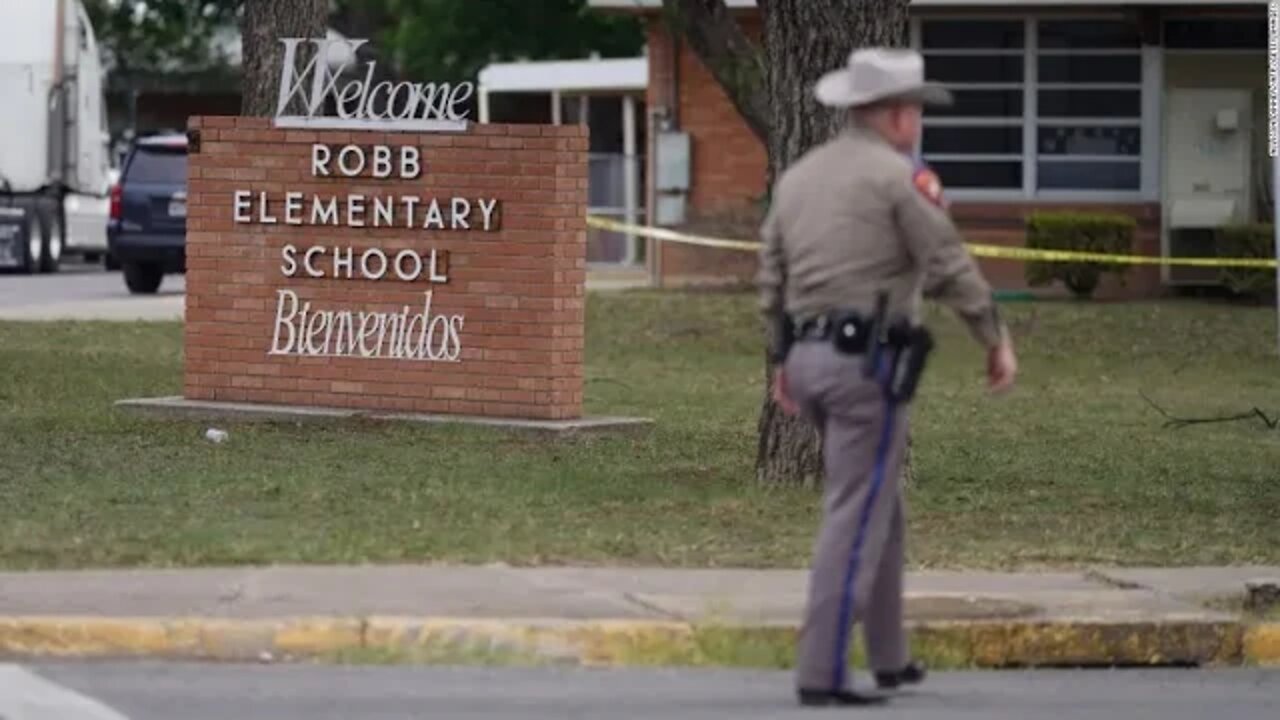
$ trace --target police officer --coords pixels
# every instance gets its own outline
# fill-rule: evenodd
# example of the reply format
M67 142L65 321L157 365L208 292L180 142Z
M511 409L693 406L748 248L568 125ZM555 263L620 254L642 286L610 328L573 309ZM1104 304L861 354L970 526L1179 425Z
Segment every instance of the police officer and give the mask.
M925 82L921 55L906 49L871 48L852 52L847 67L826 74L814 90L820 103L849 113L848 124L837 137L804 155L779 177L764 225L758 279L761 309L772 327L771 352L775 362L774 397L786 412L803 414L821 434L825 475L822 525L816 541L806 612L800 634L796 678L799 699L803 705L857 705L883 702L886 697L855 693L848 681L846 663L851 627L861 621L870 664L881 689L922 681L926 669L908 656L903 617L904 509L900 479L908 428L908 407L932 339L918 323L922 298L935 298L955 312L988 353L988 387L997 392L1012 386L1017 361L989 285L968 253L945 208L938 176L912 157L925 104L948 104L952 98L945 89Z

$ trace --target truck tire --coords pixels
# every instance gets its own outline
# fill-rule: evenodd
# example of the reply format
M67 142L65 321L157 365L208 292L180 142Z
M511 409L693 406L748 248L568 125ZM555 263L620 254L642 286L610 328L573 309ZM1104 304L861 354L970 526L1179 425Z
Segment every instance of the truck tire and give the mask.
M39 214L43 247L39 270L43 273L54 273L58 272L65 247L65 225L62 220L61 213L57 208L42 209Z
M38 222L28 214L25 224L25 238L22 242L23 260L21 272L25 274L35 274L39 272L43 259L44 244L41 231Z
M163 271L159 264L151 263L135 263L126 263L123 268L126 286L132 294L153 294L157 292L163 280Z

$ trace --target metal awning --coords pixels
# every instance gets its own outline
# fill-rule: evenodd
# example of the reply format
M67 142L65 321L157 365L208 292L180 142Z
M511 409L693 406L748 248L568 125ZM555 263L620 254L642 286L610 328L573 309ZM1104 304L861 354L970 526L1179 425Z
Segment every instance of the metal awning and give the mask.
M536 61L490 64L480 71L478 78L480 87L488 93L519 92L557 92L564 93L600 91L645 91L648 86L649 64L644 56L635 58L609 59L589 59L566 61Z

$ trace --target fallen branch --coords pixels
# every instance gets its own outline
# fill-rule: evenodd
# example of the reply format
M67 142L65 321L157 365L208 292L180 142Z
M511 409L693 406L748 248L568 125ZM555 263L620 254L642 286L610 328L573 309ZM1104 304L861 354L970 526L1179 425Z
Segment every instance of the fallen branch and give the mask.
M593 383L605 383L617 385L629 391L633 390L633 387L622 381L607 377L597 377L593 378L587 378L586 381L588 384ZM0 720L4 720L1 717Z
M1273 419L1259 408L1255 406L1251 411L1236 415L1207 418L1179 418L1172 415L1153 401L1143 392L1139 390L1139 395L1153 408L1167 419L1162 427L1178 429L1191 425L1239 421L1258 418L1270 429L1275 430L1280 424L1280 415Z

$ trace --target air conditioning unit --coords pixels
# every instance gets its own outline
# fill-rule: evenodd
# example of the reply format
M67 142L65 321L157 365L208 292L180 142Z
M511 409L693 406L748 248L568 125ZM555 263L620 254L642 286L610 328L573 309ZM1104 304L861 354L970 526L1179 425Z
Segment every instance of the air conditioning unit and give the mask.
M1212 257L1216 255L1216 234L1218 229L1235 221L1238 214L1236 200L1229 198L1199 198L1176 198L1170 205L1167 219L1168 237L1168 253L1171 258L1188 257ZM1166 282L1171 285L1217 285L1220 281L1218 268L1182 265L1167 266Z

